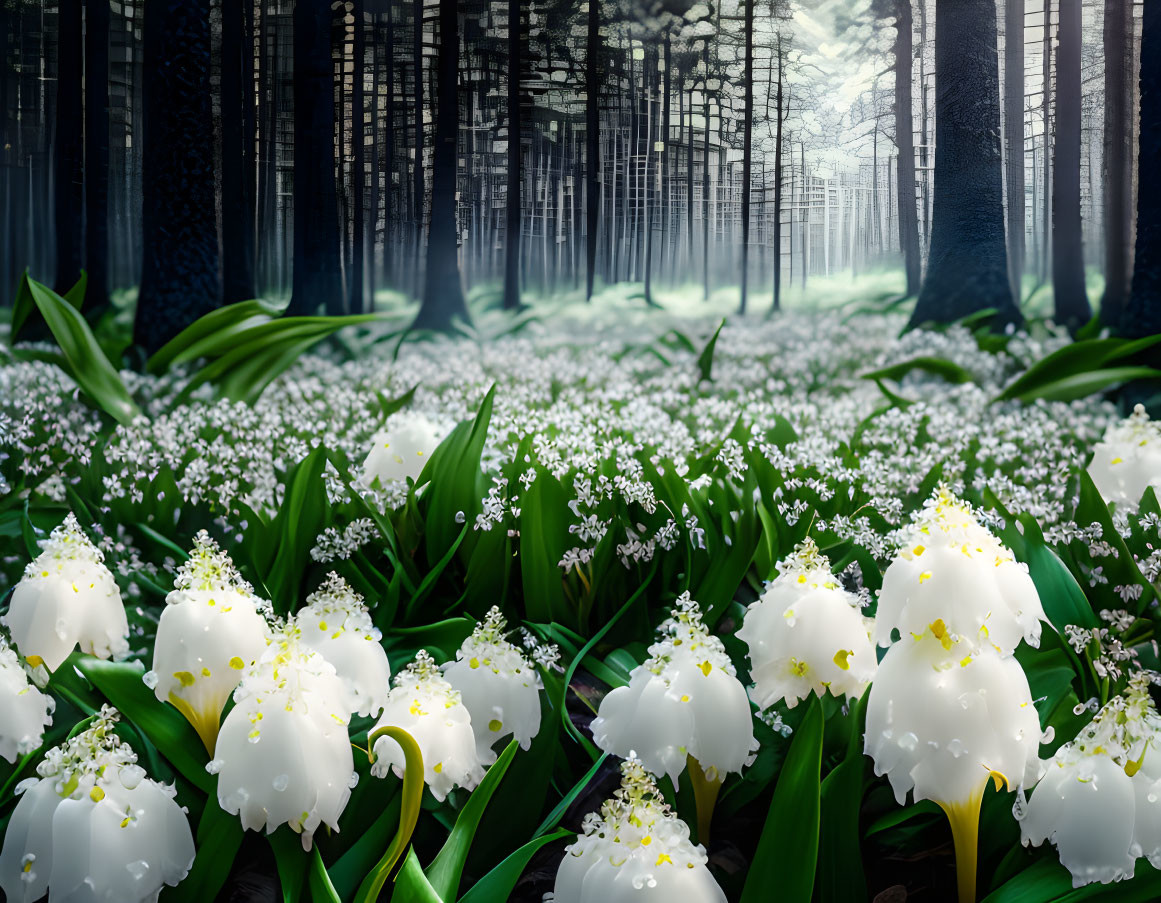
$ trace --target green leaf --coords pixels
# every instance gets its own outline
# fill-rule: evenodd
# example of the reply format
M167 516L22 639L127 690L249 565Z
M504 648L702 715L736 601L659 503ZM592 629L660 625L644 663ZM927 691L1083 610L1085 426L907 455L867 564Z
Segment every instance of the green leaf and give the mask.
M162 895L163 901L185 901L196 903L215 899L227 879L243 838L243 831L238 817L226 813L219 805L215 793L210 792L197 829L195 858L190 872L176 888L166 888Z
M778 888L779 903L809 903L812 897L819 847L821 758L824 722L822 710L817 697L812 697L810 706L796 732L777 782L768 815L741 895L741 903L756 903L769 899L772 888Z
M76 667L157 749L187 780L203 792L214 793L215 781L205 770L208 758L195 730L173 706L160 702L143 682L143 670L139 664L119 663L84 656L76 659Z
M304 571L310 562L309 550L325 527L329 507L322 475L327 459L326 449L320 445L298 464L289 478L283 502L272 528L280 540L276 555L265 580L277 613L287 613L295 608Z
M282 826L267 837L274 853L281 889L282 903L296 903L300 898L308 866L308 854L302 849L300 837L286 826Z
M331 881L321 857L321 852L316 844L313 849L308 876L309 885L311 893L312 903L341 903L340 898Z
M714 353L717 341L722 330L726 323L726 319L724 317L716 330L697 359L697 366L699 371L700 379L708 381L713 380L711 375Z
M553 833L533 839L525 844L508 856L482 878L460 899L458 903L489 903L508 899L533 855L543 847L558 840L573 836L572 832L562 829Z
M18 287L16 296L14 300L10 332L10 342L15 343L19 332L37 308L29 286L28 272L26 268ZM82 269L79 279L62 298L77 310L81 310L87 285L87 273Z
M1161 370L1140 366L1125 366L1095 370L1066 377L1039 386L1034 390L1014 396L1017 400L1026 402L1038 399L1050 401L1071 401L1081 399L1123 383L1139 380L1154 380L1161 379Z
M973 381L973 375L966 369L950 360L929 356L919 356L908 360L861 374L861 378L876 381L884 379L899 381L914 370L920 370L940 377L953 384L961 384Z
M565 599L563 573L559 565L573 537L568 533L569 494L557 479L546 470L537 467L535 479L521 496L519 563L527 616L534 621L570 620L573 614Z
M147 365L148 373L163 374L170 366L203 357L217 356L237 342L238 337L254 326L272 321L278 310L259 300L247 300L219 308L201 317L183 330L149 358Z
M866 881L862 861L859 822L867 760L863 753L861 741L865 724L865 712L870 690L866 690L851 712L851 734L846 755L842 762L829 773L820 788L819 870L819 899L823 903L868 899Z
M585 774L565 795L549 814L534 834L534 838L540 837L557 826L567 810L595 776L608 757L608 753L602 753L596 760Z
M1060 903L1080 903L1084 901L1101 900L1118 903L1152 903L1161 897L1161 873L1151 867L1145 859L1138 860L1133 880L1112 884L1091 884L1074 890L1070 873L1060 864L1052 853L1049 858L1041 859L983 899L982 903L1040 903L1050 900Z
M1161 334L1131 341L1119 338L1091 339L1076 341L1052 353L1034 364L1012 382L996 397L996 401L1017 399L1027 401L1037 398L1050 399L1062 392L1066 394L1079 392L1083 394L1071 394L1071 398L1057 397L1056 401L1082 397L1110 384L1102 373L1110 363L1136 355L1161 341ZM1098 387L1085 390L1094 378Z
M31 279L25 274L24 280L27 290L46 322L71 369L71 375L83 393L100 408L120 423L127 425L141 413L129 393L119 374L106 357L84 317L74 306L45 286Z
M434 889L424 874L413 848L409 853L396 879L393 893L390 899L394 903L444 903L443 899ZM373 901L376 897L367 899Z
M1049 620L1061 634L1067 625L1072 624L1084 627L1093 627L1097 625L1097 618L1083 591L1072 574L1052 549L1041 541L1029 541L1026 545L1025 562ZM1029 531L1025 529L1025 537L1029 538Z
M439 853L425 871L431 885L443 899L456 900L464 865L477 828L488 804L504 776L515 754L518 744L516 740L512 740L494 764L490 766L484 778L472 793L456 820L454 827Z
M418 382L411 389L399 396L393 399L388 399L380 392L376 392L384 419L388 418L393 414L410 404L419 386Z

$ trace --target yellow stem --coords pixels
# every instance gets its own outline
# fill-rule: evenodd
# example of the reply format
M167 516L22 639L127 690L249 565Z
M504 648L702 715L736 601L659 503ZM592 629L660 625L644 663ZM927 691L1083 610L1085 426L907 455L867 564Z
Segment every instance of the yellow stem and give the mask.
M216 741L220 726L220 712L215 714L201 712L194 709L186 700L171 691L169 695L169 700L194 728L202 742L211 759L215 753Z
M696 759L691 755L686 758L691 784L694 792L697 815L697 826L698 832L697 841L708 848L713 811L721 785L721 780L716 778L711 780L706 777L704 769Z
M959 903L976 903L976 884L979 818L983 795L989 779L993 781L998 792L1007 782L1007 778L999 772L992 771L967 800L949 803L942 802L938 803L947 816L951 827L956 860L958 896Z

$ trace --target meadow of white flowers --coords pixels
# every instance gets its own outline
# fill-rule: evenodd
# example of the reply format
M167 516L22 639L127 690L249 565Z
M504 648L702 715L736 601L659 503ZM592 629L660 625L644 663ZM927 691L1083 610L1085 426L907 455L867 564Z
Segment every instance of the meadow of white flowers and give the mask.
M901 884L924 899L1053 900L1085 884L1145 901L1161 889L1161 722L1151 694L1161 668L1155 634L1161 561L1161 429L1141 410L1127 416L1097 394L1071 401L997 400L1007 385L1068 340L1044 329L984 341L965 326L900 335L902 316L804 312L734 322L601 312L531 322L509 334L409 341L369 326L299 360L252 404L219 399L210 383L183 394L192 370L121 374L143 415L120 426L90 405L56 362L0 350L0 887L8 900L211 900L249 863L281 883L287 899L659 901L859 900Z

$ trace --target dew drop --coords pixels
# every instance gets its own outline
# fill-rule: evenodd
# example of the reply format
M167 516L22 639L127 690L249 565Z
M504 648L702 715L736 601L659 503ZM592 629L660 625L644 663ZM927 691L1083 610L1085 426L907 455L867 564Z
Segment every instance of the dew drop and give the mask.
M155 690L159 682L159 676L154 670L148 670L142 676L142 681L149 690Z
M289 784L289 776L284 773L278 775L273 779L272 784L274 790L281 792L286 790Z
M218 774L224 764L224 760L215 758L206 763L205 770L210 774Z
M139 881L149 872L149 864L143 860L137 860L127 864L126 868L135 881Z

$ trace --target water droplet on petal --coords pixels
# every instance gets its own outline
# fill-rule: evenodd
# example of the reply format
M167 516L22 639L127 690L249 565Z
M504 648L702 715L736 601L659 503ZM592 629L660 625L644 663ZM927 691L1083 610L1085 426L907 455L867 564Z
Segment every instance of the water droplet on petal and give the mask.
M286 790L289 784L289 777L286 773L277 775L273 780L272 783L274 790L281 792Z

